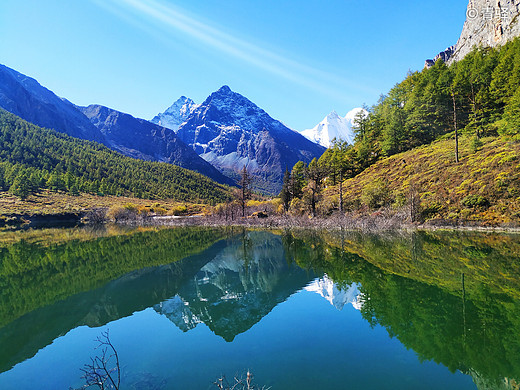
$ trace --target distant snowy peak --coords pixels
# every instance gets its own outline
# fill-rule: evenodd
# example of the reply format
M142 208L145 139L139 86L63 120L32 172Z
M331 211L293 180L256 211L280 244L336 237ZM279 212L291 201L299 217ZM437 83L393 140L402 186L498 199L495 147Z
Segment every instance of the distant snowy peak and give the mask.
M331 142L335 138L344 140L351 144L353 141L353 134L346 118L340 117L334 110L317 125L314 128L305 130L302 133L306 138L327 148L331 146Z
M327 148L331 146L332 141L334 138L348 142L349 144L353 144L354 140L354 135L353 128L355 116L361 111L367 114L366 110L362 108L355 108L348 112L345 117L341 117L334 110L329 114L317 125L313 128L302 131L301 134L312 141Z
M151 121L152 122L159 125L173 130L176 132L181 124L185 122L189 116L198 106L193 100L182 95L178 100L173 103L166 111L155 116Z
M358 286L355 282L345 290L340 290L331 278L325 274L323 278L315 280L306 287L305 290L316 293L325 298L328 302L339 310L342 310L345 305L350 303L356 310L361 310L364 302L363 296L359 291Z

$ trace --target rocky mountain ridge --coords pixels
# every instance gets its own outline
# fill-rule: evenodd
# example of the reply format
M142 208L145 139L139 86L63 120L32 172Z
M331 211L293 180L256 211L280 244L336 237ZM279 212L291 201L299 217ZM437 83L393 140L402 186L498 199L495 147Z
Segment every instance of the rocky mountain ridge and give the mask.
M444 62L448 62L453 55L456 50L456 45L454 45L447 48L443 51L438 54L432 59L427 59L425 62L425 67L428 68L432 67L439 59L443 61Z
M145 160L165 162L198 172L222 184L234 185L233 181L219 172L216 168L201 158L190 148L180 141L173 130L127 114L99 105L91 105L87 107L79 107L80 111L101 131L109 147L127 156Z
M203 158L229 177L237 178L244 165L253 177L253 185L256 190L266 193L274 194L280 191L284 170L292 168L297 161L310 162L314 157L319 158L326 149L310 141L300 134L271 117L262 109L239 93L234 92L226 85L211 95L193 111L187 120L179 127L177 134L181 140L191 147Z
M183 143L178 138L172 130L112 109L98 105L91 105L87 107L80 107L57 95L41 85L34 79L5 66L0 64L0 107L31 123L58 131L74 137L101 143L118 152L129 157L152 161L165 162L198 172L222 184L234 185L234 181L221 173L214 167L201 158ZM190 100L186 98L185 105L190 106Z
M41 127L50 128L74 137L90 140L106 144L106 140L99 130L70 102L59 97L51 91L41 85L34 79L5 66L0 64L0 107L16 115L25 120Z

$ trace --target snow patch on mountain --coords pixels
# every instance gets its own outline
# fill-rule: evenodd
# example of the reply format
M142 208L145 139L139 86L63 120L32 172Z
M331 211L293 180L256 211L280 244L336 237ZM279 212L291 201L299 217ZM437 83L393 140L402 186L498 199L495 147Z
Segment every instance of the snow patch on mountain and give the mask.
M181 124L185 122L189 116L199 105L195 104L193 100L182 95L178 100L173 103L166 111L155 116L151 121L151 122L159 125L173 130L176 132Z
M367 116L368 112L362 108L354 108L343 117L339 116L336 111L333 111L329 114L319 123L313 128L304 130L300 133L308 139L327 148L331 146L332 141L334 138L348 142L350 144L354 144L354 135L353 128L355 116L361 111Z
M331 304L339 310L342 310L345 305L349 303L357 310L361 310L364 302L363 296L359 291L358 284L354 283L345 290L339 289L332 279L327 275L320 279L317 279L310 283L304 290L317 293L324 298Z

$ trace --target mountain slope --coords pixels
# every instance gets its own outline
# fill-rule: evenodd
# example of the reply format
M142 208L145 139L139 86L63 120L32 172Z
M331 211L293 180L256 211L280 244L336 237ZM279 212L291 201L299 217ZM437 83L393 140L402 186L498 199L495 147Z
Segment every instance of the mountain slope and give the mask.
M221 173L215 168L201 158L176 137L173 131L149 122L102 106L94 105L84 108L76 106L64 99L60 98L33 79L0 64L0 107L30 122L42 127L50 128L74 137L99 142L127 156L146 160L166 162L199 172L223 184L234 185L234 181ZM189 106L188 98L184 103Z
M182 95L178 100L173 103L166 111L155 116L151 121L151 122L170 129L177 131L180 125L187 120L189 116L198 105L195 104L193 100Z
M9 188L19 178L25 183L29 183L31 187L49 188L59 191L103 193L110 195L127 195L151 199L158 198L169 198L182 201L215 203L229 200L228 189L200 174L170 164L137 160L117 153L100 144L79 139L61 134L53 130L44 129L27 122L0 108L0 178L2 187Z
M325 149L302 136L271 117L263 110L243 96L230 90L227 85L210 95L200 106L195 109L186 122L180 126L177 135L203 158L231 177L236 177L245 165L254 179L254 186L257 190L269 193L277 193L281 188L284 170L289 169L299 160L307 162L321 155Z
M79 138L91 140L101 143L105 143L104 137L75 106L66 100L60 98L50 91L42 86L35 80L5 66L0 64L0 107L30 122L42 127L51 128L62 133Z
M520 155L520 143L512 141L506 137L490 137L483 139L483 145L475 151L471 137L462 137L459 141L460 163L454 163L454 140L441 140L380 160L358 175L344 182L344 202L353 210L367 202L371 198L379 196L388 204L400 205L404 203L410 209L410 194L415 192L417 219L443 219L444 223L453 224L468 222L490 225L512 224L517 226L520 221L520 176L518 159ZM338 196L338 186L326 189L324 202Z
M318 124L313 128L304 130L300 133L311 141L323 146L327 148L331 146L331 143L334 138L345 141L350 144L354 144L354 135L353 130L354 118L359 111L364 110L363 108L355 108L347 113L346 117L340 117L334 110L329 114Z
M81 111L104 136L109 147L127 156L145 160L165 162L196 171L222 184L233 185L234 181L225 176L210 164L201 158L190 148L177 138L173 130L157 125L145 120L136 118L130 115L99 105L91 105L87 107L78 107Z

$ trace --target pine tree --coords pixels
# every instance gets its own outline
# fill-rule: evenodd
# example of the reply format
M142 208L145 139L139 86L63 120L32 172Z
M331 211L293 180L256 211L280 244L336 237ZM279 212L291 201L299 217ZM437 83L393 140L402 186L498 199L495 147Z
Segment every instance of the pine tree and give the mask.
M368 126L369 118L366 112L368 108L364 103L362 109L358 111L354 117L353 124L352 128L355 136L355 139L359 141L365 139L367 135L368 131Z
M97 180L93 180L90 184L88 190L89 192L93 194L97 194L99 189L99 183ZM138 197L139 197L140 191L136 191L135 196Z
M298 161L294 166L291 172L290 192L291 192L293 198L301 198L303 194L303 189L306 184L305 171L307 167L303 161Z
M20 199L25 200L31 193L31 187L30 180L29 176L26 171L21 171L14 179L13 183L9 190L13 195L20 197Z
M32 192L35 193L42 187L42 179L38 171L34 170L33 170L30 175L29 180Z
M520 89L518 89L514 95L510 98L509 102L504 111L503 119L499 125L499 130L501 134L513 135L520 133Z
M5 174L5 170L3 166L0 166L0 191L4 191L6 189Z
M283 206L285 212L288 212L290 204L292 199L291 186L291 175L289 171L286 166L286 168L283 180L282 189L280 193L280 196Z
M65 184L63 180L62 179L61 174L56 171L53 171L47 181L46 185L51 191L56 192L60 191L61 190L65 190Z
M72 184L69 190L70 194L74 196L76 196L80 195L80 192L77 185L76 184Z
M339 186L339 209L342 214L343 212L343 183L346 172L353 169L352 168L349 163L347 152L350 150L349 145L345 142L335 140L332 145L332 152L333 156L332 161L332 165L330 170L333 171L338 178Z
M238 183L240 187L238 197L239 197L238 201L239 201L242 213L242 217L245 217L245 210L248 200L251 199L252 194L251 187L252 181L251 177L248 172L245 164L241 173L241 177Z
M323 178L324 180L324 170L319 164L315 157L309 164L306 170L306 177L308 181L308 185L307 186L310 193L310 208L311 214L314 218L316 215L316 206L318 194L321 189Z

